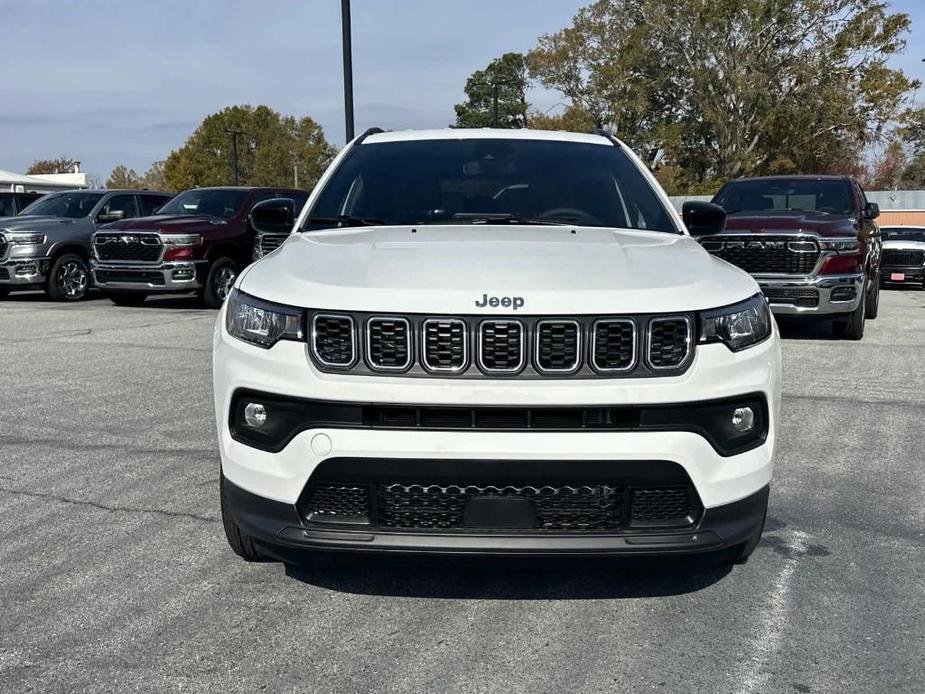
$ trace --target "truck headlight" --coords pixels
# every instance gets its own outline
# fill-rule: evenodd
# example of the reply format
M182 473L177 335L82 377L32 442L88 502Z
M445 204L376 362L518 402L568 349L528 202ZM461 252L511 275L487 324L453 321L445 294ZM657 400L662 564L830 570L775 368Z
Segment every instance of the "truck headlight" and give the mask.
M40 233L28 232L4 231L4 235L7 241L12 245L40 245L46 242L46 236Z
M706 343L722 342L732 351L736 352L757 344L768 338L772 331L772 320L767 301L760 293L745 301L722 308L700 313L701 333L701 342Z
M227 299L226 320L226 328L229 334L238 339L268 349L282 339L301 341L305 339L303 310L258 299L235 289Z

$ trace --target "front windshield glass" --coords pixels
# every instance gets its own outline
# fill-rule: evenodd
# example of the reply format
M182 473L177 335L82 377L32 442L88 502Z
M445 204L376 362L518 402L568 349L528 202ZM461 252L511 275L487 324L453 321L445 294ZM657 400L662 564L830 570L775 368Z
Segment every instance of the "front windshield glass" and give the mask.
M731 181L725 185L712 201L722 207L730 214L741 212L791 211L805 211L829 214L851 214L854 207L849 183L840 180L786 179L753 179L747 180Z
M925 228L888 228L881 228L882 237L884 241L908 241L921 242L925 243Z
M178 194L157 211L159 215L206 215L226 219L233 217L240 211L243 204L248 195L248 191L243 190L219 189L195 189Z
M532 224L547 223L651 230L678 233L665 206L659 200L654 189L620 147L600 144L522 139L464 138L362 144L354 148L342 161L313 206L310 218L329 218L304 224L303 231L331 227L329 219L346 215L389 225L457 224L503 221Z
M100 193L69 192L62 192L48 194L34 202L22 211L20 215L42 215L65 218L82 218L90 214L95 206L104 195Z

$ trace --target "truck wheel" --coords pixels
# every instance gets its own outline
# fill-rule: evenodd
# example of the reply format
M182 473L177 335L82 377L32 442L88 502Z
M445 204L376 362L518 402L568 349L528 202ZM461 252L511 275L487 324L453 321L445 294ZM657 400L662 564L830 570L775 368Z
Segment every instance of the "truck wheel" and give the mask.
M248 562L266 562L272 560L264 555L257 547L252 537L241 530L234 520L228 508L226 497L226 482L223 473L220 477L220 502L222 522L228 543L235 553Z
M880 283L879 282L873 282L866 299L866 303L865 312L867 320L874 320L878 317L879 303Z
M141 292L125 292L123 293L107 293L107 296L114 305L121 306L140 306L146 301L148 294Z
M833 323L833 332L834 336L841 339L856 340L860 340L863 338L865 326L865 317L866 299L862 298L859 302L857 308L846 316L837 318Z
M56 259L51 268L47 283L47 294L53 301L78 301L85 297L89 284L89 271L86 261L79 255L67 253Z
M232 259L225 257L220 257L213 262L207 276L205 284L201 292L201 298L208 308L220 308L231 291L239 271L238 265Z

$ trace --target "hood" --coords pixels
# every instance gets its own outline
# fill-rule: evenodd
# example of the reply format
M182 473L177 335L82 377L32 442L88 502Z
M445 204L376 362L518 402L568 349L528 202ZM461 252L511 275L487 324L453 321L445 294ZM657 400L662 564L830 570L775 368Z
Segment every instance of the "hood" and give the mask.
M632 312L664 312L713 308L748 298L760 290L748 274L708 254L692 237L664 233L580 227L440 225L436 226L359 228L292 234L278 250L249 267L238 284L242 291L274 302L318 309L450 314L598 314ZM476 305L486 297L524 299L520 309Z
M0 228L15 231L33 231L50 232L57 228L66 227L71 227L79 224L83 225L89 222L89 218L85 217L76 219L41 215L17 215L19 216L0 218Z
M792 232L796 231L813 232L823 237L854 236L859 232L858 220L852 215L839 215L805 211L770 210L765 212L755 211L747 211L730 214L727 218L726 231L738 233L757 233Z
M213 217L206 215L155 215L147 217L133 218L104 225L100 228L104 230L156 230L166 233L186 233L193 230L211 226L223 226L228 224L228 220Z

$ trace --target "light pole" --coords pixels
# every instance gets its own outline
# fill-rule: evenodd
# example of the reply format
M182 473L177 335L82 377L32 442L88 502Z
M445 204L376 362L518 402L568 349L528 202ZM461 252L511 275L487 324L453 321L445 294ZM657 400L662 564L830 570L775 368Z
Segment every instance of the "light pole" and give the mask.
M231 166L233 174L234 185L239 186L238 152L237 147L237 136L246 134L242 131L233 129L225 129L226 133L231 135L232 139L232 155Z
M353 94L352 61L351 25L350 6L350 0L341 0L342 25L343 68L345 115L345 124L346 142L351 141L354 137L354 117Z

